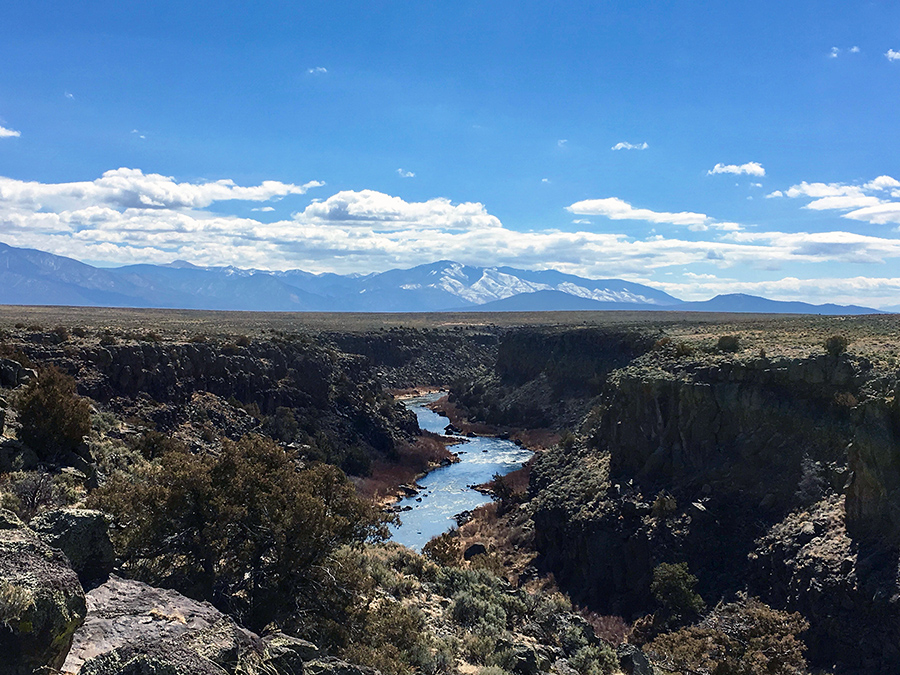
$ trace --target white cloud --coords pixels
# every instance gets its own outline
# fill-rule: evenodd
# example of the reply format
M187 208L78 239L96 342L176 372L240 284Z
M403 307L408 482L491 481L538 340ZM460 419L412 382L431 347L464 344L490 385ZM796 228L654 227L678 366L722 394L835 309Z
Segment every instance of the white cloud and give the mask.
M860 52L860 48L857 46L853 46L849 49L850 53L858 53Z
M844 232L785 233L743 230L738 223L718 222L698 212L667 213L635 208L621 200L590 200L569 206L570 213L695 226L698 233L685 237L657 234L641 240L621 233L592 231L590 220L582 216L574 222L576 232L551 229L521 232L505 226L480 203L456 203L440 198L415 203L372 190L342 191L308 205L290 218L268 223L253 217L240 217L207 210L204 205L230 199L253 199L260 202L303 191L315 181L300 187L269 180L256 186L238 187L231 181L187 183L135 170L115 170L94 181L57 184L31 183L0 177L0 240L14 246L31 247L81 259L120 263L147 262L166 263L178 258L205 265L233 264L264 269L302 268L310 271L369 272L450 258L471 264L547 268L594 277L644 277L663 271L702 273L736 268L773 269L801 264L846 263L869 265L900 262L900 238L876 237ZM856 300L862 303L870 292L862 288ZM266 212L273 207L260 203L256 207Z
M266 206L264 207L260 207L252 208L251 211L254 212L271 212L275 211L275 208L271 206Z
M892 188L900 188L900 181L897 180L890 176L882 175L864 185L863 188L870 190L882 190Z
M791 198L806 197L814 198L803 208L814 210L842 210L844 218L882 225L894 223L900 224L900 202L886 200L884 193L889 190L892 198L897 199L900 195L896 188L900 187L900 181L886 175L882 175L862 185L855 185L839 183L812 183L802 182L785 191L784 195Z
M10 129L0 126L0 138L20 137L20 132L15 130Z
M620 142L610 148L614 151L623 150L645 150L650 146L645 142L634 144L627 142Z
M403 178L411 178L415 177L415 173L411 171L406 171L402 168L398 168L397 171L398 175L402 177Z
M502 227L499 220L488 213L481 203L462 203L454 206L448 199L439 198L421 202L407 202L400 198L372 190L342 191L321 202L311 204L300 214L294 214L297 221L340 223L343 227L390 231L417 229L467 230L482 230Z
M885 53L885 57L890 61L896 61L900 60L900 51L896 51L892 49L890 49Z
M319 66L315 67L308 68L307 73L315 75L328 73L328 70L324 67Z
M560 147L564 147L568 142L568 140L566 139L561 139L557 141L557 146Z
M776 190L764 196L768 199L772 198L776 198L783 197L785 196L783 192L779 190Z
M569 212L580 215L597 215L604 216L613 220L637 220L655 223L668 223L676 225L705 225L710 219L705 214L686 212L675 213L663 212L657 212L647 209L635 208L623 200L614 197L609 198L585 200L574 203L566 208Z
M543 183L550 183L550 179L548 178L542 178L541 181Z
M314 181L299 186L275 181L265 181L258 186L242 187L227 179L204 183L178 183L173 178L156 174L145 174L139 169L122 168L105 172L102 177L91 182L52 184L22 181L0 177L0 201L31 206L44 210L77 208L81 204L98 204L117 209L144 208L172 209L185 208L206 208L214 202L232 200L263 201L292 194L304 194L309 188L321 186L322 182Z
M858 276L843 278L798 278L790 275L776 280L756 281L744 281L720 276L686 273L687 282L648 282L654 286L684 300L704 300L719 294L746 293L784 301L801 301L816 304L834 303L839 304L856 304L876 308L895 305L900 294L900 277L868 277Z
M720 174L743 174L755 176L765 176L765 170L761 164L756 162L749 162L741 165L729 165L718 163L712 169L707 172L707 175Z
M830 56L831 58L835 58L839 55L840 51L840 49L836 47L832 47L830 52Z

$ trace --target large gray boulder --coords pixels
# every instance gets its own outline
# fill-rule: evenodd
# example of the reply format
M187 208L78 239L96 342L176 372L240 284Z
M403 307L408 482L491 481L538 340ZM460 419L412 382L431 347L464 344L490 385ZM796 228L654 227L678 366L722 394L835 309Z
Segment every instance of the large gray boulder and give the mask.
M98 511L82 509L56 509L38 515L30 522L30 526L45 543L63 551L86 588L92 587L106 580L115 565L115 554L108 532L108 524L104 515Z
M0 358L0 386L12 388L25 384L37 377L36 371L25 367L16 360L4 358Z
M0 624L0 675L30 675L38 669L58 669L63 663L76 630L82 623L86 614L85 597L77 576L62 553L43 542L11 512L0 509Z
M303 661L315 656L316 647L307 642L279 634L263 638L239 626L230 618L208 603L195 601L172 590L155 588L137 581L122 579L112 574L107 581L87 594L88 614L83 626L76 632L70 653L62 668L62 673L69 675L206 675L303 675Z

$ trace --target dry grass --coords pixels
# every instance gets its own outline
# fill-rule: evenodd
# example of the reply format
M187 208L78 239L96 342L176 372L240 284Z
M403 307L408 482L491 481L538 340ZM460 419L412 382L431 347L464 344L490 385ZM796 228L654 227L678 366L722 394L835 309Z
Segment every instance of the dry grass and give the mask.
M395 501L398 497L398 489L400 485L413 483L425 474L447 460L456 461L456 457L448 448L449 440L430 432L425 431L412 444L405 444L398 448L396 460L391 462L379 461L373 463L370 476L356 481L360 495L377 502L388 503Z

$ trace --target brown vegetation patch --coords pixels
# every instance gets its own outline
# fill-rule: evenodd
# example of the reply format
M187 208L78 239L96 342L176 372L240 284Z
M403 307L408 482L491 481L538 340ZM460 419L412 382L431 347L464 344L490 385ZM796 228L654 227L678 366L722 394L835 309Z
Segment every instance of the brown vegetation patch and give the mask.
M459 461L457 456L447 448L456 442L426 430L411 443L405 443L399 446L394 461L379 461L373 462L370 476L356 481L359 494L368 499L384 504L394 503L401 497L399 489L401 485L412 484L428 472L446 463Z

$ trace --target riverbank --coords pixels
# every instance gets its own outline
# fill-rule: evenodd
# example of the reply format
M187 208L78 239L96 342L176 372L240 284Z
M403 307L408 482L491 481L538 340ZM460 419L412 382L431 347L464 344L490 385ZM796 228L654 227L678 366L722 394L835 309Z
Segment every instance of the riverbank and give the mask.
M457 525L457 513L470 512L491 501L491 497L481 491L474 490L474 486L488 482L495 476L507 474L517 469L532 456L532 452L508 439L486 436L461 437L455 433L450 437L466 444L456 453L460 461L428 473L414 485L406 485L407 495L392 508L401 518L403 526L395 529L394 539L402 544L415 549L421 548L433 537ZM416 416L420 427L426 432L443 432L448 426L448 419L431 409L431 404L441 395L440 391L408 401L409 408Z
M459 406L450 401L449 395L442 397L429 405L430 409L447 418L452 425L463 435L485 436L511 440L516 443L534 452L540 452L555 446L562 436L556 430L545 428L524 428L508 427L470 421L461 410Z

